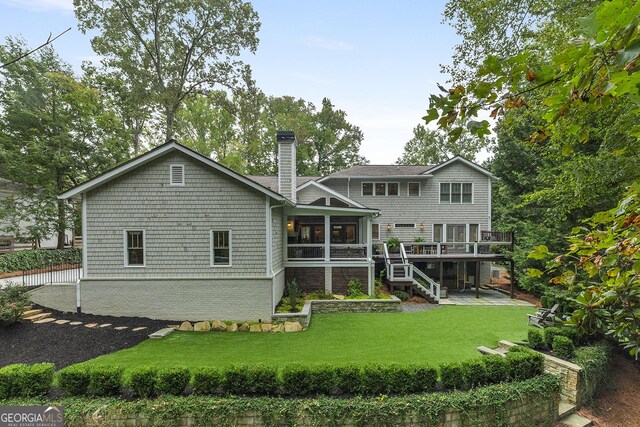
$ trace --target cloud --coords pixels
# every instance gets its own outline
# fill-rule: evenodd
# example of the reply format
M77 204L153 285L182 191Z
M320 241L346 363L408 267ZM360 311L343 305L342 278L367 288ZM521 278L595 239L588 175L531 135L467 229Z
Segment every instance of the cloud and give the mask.
M32 11L37 12L60 11L69 12L73 11L73 0L2 0L3 3L23 8Z
M308 36L299 40L308 46L313 47L329 50L340 50L344 51L353 50L354 46L348 43L336 40L327 39L323 37L317 36Z

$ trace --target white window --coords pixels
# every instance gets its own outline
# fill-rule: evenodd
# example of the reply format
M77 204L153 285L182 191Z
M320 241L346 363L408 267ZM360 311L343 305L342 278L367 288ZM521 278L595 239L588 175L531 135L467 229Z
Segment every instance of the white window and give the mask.
M373 194L373 183L362 183L362 196L372 196Z
M443 224L434 224L433 227L433 241L436 242L442 242L443 240Z
M124 265L128 267L145 267L145 234L144 230L124 230L124 241L125 253L124 255L125 261Z
M386 196L386 190L387 184L385 183L375 183L375 196Z
M170 186L185 186L185 172L184 174L185 169L183 164L170 164Z
M231 231L227 230L224 231L212 230L210 238L211 240L211 266L231 266L232 257Z
M380 225L378 224L372 224L372 240L379 240L380 238Z
M390 196L398 196L399 194L399 184L397 183L388 183L387 186L387 195Z
M413 197L421 196L420 195L420 183L418 182L409 182L408 185L408 196Z
M454 204L467 203L473 203L473 187L472 183L440 183L440 203L450 203Z

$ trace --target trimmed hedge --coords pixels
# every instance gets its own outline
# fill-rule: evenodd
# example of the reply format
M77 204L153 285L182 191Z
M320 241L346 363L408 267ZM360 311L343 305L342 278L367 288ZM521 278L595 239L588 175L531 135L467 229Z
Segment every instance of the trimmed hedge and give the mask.
M540 353L534 351L525 347L517 346L510 349L506 356L507 365L507 369L509 373L509 379L513 381L519 381L541 375L544 373L544 356Z
M134 395L145 398L155 396L158 378L158 369L154 367L148 366L144 367L135 368L130 371L129 372L125 381L125 385L131 389Z
M533 349L539 350L544 348L545 344L544 338L543 331L536 329L528 329L528 340L529 346Z
M53 265L70 264L82 263L82 251L79 247L60 250L27 250L8 253L0 256L0 273L4 273L42 268Z
M52 386L54 374L54 365L50 363L41 363L32 365L16 364L6 366L0 369L0 399L5 399L11 397L30 397L46 395Z
M160 369L157 374L156 391L160 394L174 395L178 396L183 394L191 379L191 375L188 368L184 367L175 367L171 368Z
M573 362L583 368L580 374L581 379L580 383L581 387L579 391L580 403L583 404L590 402L598 393L606 390L611 384L611 379L610 372L612 368L611 363L611 357L612 347L607 341L603 341L591 346L587 346L576 349Z
M200 395L211 395L216 394L221 387L223 382L223 374L219 369L211 367L201 367L203 368L198 368L193 371L191 381L191 385L194 393Z
M82 365L72 365L61 370L56 373L55 382L58 388L59 388L68 395L73 396L86 396L90 379L88 368Z
M563 358L570 359L573 357L575 351L575 347L572 340L566 336L558 335L553 338L552 348L553 352L558 356Z
M97 366L88 370L89 381L87 389L87 394L90 396L97 396L102 397L115 396L120 394L123 383L123 368L116 366Z

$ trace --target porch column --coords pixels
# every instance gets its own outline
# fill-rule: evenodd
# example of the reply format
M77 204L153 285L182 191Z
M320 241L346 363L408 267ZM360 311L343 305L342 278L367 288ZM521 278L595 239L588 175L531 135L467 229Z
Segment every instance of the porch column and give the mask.
M367 256L367 260L369 264L368 269L368 294L373 296L374 290L374 285L375 265L372 261L372 224L371 217L366 217L365 220L366 228Z
M475 264L475 276L474 281L475 279L476 294L476 298L479 298L480 295L479 290L479 285L480 265L480 261L476 261Z
M330 261L330 239L331 235L330 228L330 216L328 215L324 215L324 222L325 244L325 261Z

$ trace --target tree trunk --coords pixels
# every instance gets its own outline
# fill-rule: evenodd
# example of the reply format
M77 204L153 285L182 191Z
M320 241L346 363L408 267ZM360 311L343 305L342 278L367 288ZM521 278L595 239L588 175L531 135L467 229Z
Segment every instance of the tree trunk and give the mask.
M58 236L57 241L57 249L64 249L65 245L65 239L66 225L64 200L57 200L58 217L57 222L57 232Z
M175 116L175 111L171 109L166 109L166 123L165 142L167 142L172 139L173 139L174 135L173 134L173 128Z

